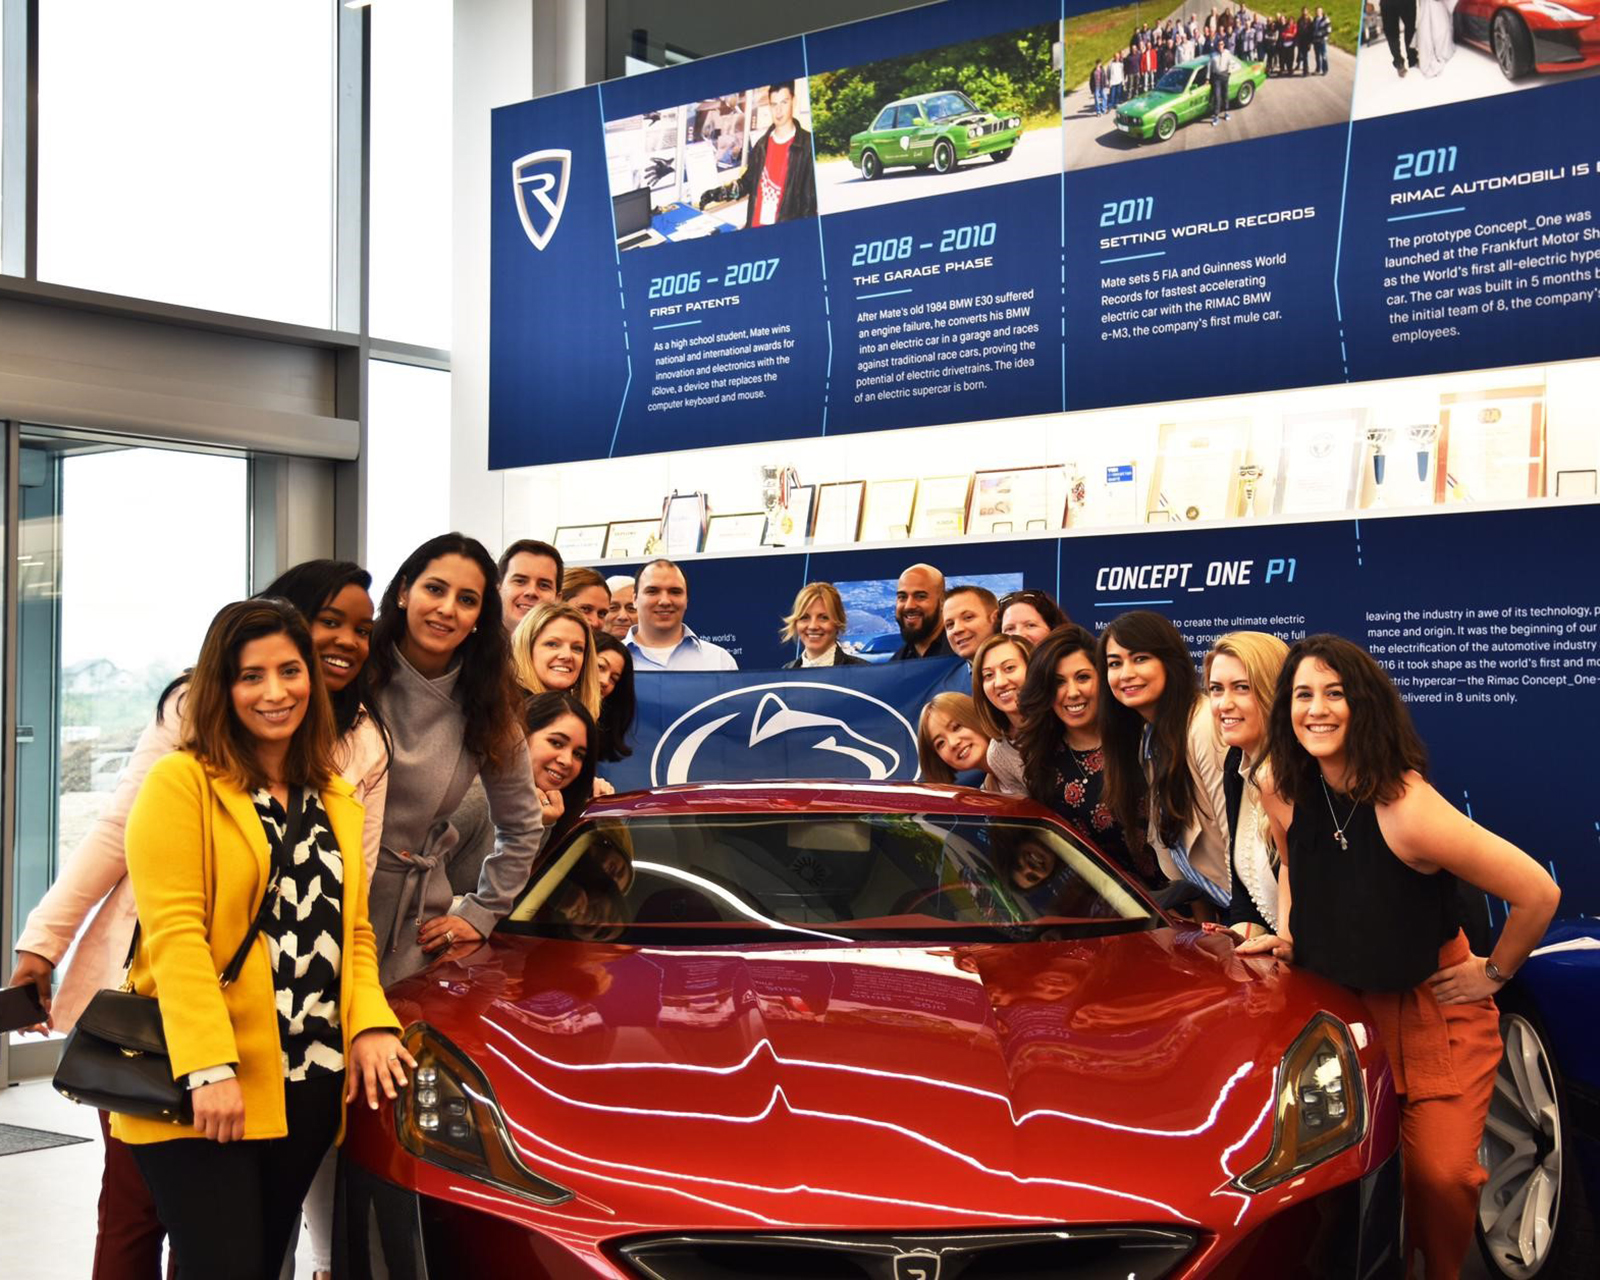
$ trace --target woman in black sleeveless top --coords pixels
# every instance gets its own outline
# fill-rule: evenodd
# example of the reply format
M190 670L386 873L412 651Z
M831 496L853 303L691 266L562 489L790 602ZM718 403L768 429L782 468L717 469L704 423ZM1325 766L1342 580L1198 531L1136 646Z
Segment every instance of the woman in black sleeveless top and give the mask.
M1501 1050L1493 995L1537 944L1554 913L1560 890L1532 858L1456 810L1425 780L1426 754L1402 700L1382 668L1362 648L1335 636L1317 634L1293 645L1283 669L1268 725L1273 794L1263 796L1284 858L1278 896L1283 935L1245 941L1239 951L1272 953L1360 991L1388 1053L1400 1102L1407 1224L1413 1246L1423 1250L1428 1277L1456 1277L1471 1243L1479 1190L1487 1177L1476 1158ZM1457 924L1455 876L1510 904L1508 918L1490 957L1472 955Z

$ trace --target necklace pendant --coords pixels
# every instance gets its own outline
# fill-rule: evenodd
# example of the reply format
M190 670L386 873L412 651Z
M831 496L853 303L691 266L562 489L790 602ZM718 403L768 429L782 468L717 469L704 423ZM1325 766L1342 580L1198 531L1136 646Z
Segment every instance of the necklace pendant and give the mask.
M1348 851L1348 839L1342 831L1336 831L1336 836L1342 851Z

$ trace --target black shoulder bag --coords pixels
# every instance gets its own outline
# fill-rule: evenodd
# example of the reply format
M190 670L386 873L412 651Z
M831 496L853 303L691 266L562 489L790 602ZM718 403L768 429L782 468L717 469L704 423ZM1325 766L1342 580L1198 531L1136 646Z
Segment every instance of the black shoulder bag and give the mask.
M138 994L132 989L131 968L141 931L137 921L125 964L125 979L122 987L102 989L91 999L65 1041L52 1084L68 1099L115 1113L188 1124L193 1120L190 1090L174 1078L157 997ZM224 989L235 981L276 900L282 873L298 844L304 811L303 792L299 787L291 789L284 839L271 842L271 876L256 916L218 981Z

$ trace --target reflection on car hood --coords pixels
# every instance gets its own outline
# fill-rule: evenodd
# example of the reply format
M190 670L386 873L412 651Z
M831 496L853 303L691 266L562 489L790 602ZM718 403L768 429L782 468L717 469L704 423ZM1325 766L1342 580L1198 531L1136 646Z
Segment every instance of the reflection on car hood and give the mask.
M1359 1020L1360 1004L1316 979L1234 956L1227 941L1195 931L1166 929L1094 940L1022 944L689 947L662 948L530 939L499 940L464 964L444 964L390 992L402 1020L426 1019L487 1071L527 1162L621 1221L689 1223L740 1228L801 1224L935 1226L1011 1222L1114 1221L1232 1223L1249 1200L1226 1185L1268 1150L1273 1073L1285 1049L1319 1007Z

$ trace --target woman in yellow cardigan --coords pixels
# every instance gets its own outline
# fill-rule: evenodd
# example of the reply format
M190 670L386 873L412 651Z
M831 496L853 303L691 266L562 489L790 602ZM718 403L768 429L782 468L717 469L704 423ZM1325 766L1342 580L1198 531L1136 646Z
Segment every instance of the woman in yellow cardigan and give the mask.
M132 1146L184 1276L252 1280L276 1278L303 1198L329 1143L342 1131L343 1104L363 1093L372 1108L406 1083L404 1065L415 1065L395 1034L399 1026L381 990L366 904L361 807L333 767L334 723L306 625L292 605L268 598L227 605L214 618L192 676L185 711L184 747L153 766L130 813L126 835L127 865L143 936L132 972L135 990L158 997L173 1071L192 1090L193 1126L114 1114L112 1133ZM266 901L269 910L236 982L223 989L218 978Z

